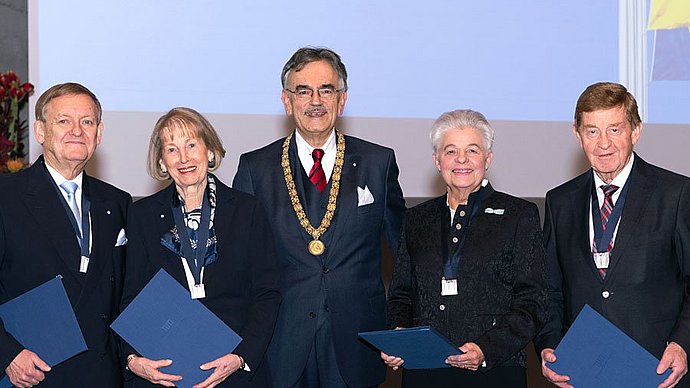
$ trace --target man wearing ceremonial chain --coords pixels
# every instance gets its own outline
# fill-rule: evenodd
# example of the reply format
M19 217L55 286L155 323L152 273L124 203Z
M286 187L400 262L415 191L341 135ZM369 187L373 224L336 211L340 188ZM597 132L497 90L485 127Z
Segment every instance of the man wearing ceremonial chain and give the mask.
M325 48L306 47L298 50L284 66L281 77L283 90L281 96L287 115L294 120L296 130L285 138L241 156L232 187L256 195L266 207L275 232L276 246L283 272L282 289L283 299L272 341L268 351L268 360L275 387L375 387L385 379L385 368L377 353L358 340L357 332L385 329L385 293L381 275L381 240L383 236L394 253L397 247L405 205L398 179L398 169L393 150L343 134L335 128L336 119L342 114L347 98L347 72L337 53Z

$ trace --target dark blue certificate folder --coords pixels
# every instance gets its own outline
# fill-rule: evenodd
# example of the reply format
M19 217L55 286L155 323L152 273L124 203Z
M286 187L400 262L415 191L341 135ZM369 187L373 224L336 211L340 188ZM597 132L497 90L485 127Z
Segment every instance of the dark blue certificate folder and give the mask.
M177 387L190 387L205 380L213 371L201 371L200 365L218 358L232 352L242 340L238 335L198 300L191 299L189 290L182 286L165 271L161 269L111 325L114 330L143 356L153 360L169 359L173 361L172 365L160 369L162 372L182 376L183 380L175 383Z
M404 362L403 367L407 369L430 369L451 367L444 362L448 356L463 353L452 342L429 326L407 328L396 330L392 330L365 332L360 332L359 336L384 353L402 358Z
M571 378L570 383L576 387L655 387L668 377L670 370L666 371L663 375L657 375L656 370L659 360L589 306L585 305L555 351L557 362L547 365L558 374L567 375Z
M44 361L52 367L82 352L87 351L87 347L73 310L62 282L62 277L58 276L39 286L7 302L0 306L0 318L3 322L6 331L14 337L21 345L37 354ZM0 387L10 387L10 382L5 374L0 382Z

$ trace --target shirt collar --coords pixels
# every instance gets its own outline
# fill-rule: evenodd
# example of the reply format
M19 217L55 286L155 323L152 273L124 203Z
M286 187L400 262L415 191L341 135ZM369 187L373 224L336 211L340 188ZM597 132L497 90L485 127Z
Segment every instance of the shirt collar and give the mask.
M470 194L470 197L472 197L480 192L482 187L483 188L486 187L489 182L488 179L484 178L482 181L480 189ZM451 216L454 215L455 211L455 209L450 209L450 205L448 201L448 193L446 196L446 205L451 211ZM468 198L468 202L469 204L469 200Z
M632 168L635 155L633 152L629 160L619 174L609 183L615 185L622 189L630 175ZM608 185L593 171L592 171L594 178L595 187L601 192L601 185Z
M336 135L336 131L334 128L322 148L324 151L324 155L321 162L327 181L329 180L335 164L337 146ZM314 163L312 156L313 147L307 143L305 139L295 129L295 138L298 157L305 172L309 173Z
M48 171L52 178L59 187L60 185L68 180L60 174L57 170L52 167L46 162L45 165ZM82 189L83 174L82 170L75 178L69 181L77 184L78 189Z
M301 135L299 131L295 130L295 136L297 148L299 153L307 153L311 159L312 153L314 149ZM336 139L335 128L330 134L324 145L320 148L324 150L324 155L331 154L333 153L336 147Z

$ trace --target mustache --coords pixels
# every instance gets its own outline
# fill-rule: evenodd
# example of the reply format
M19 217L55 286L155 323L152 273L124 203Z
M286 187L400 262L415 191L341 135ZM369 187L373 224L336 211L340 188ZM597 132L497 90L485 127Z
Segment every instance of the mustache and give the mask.
M321 105L317 105L319 106L312 106L308 108L305 110L305 114L320 113L326 113L327 111L325 107Z

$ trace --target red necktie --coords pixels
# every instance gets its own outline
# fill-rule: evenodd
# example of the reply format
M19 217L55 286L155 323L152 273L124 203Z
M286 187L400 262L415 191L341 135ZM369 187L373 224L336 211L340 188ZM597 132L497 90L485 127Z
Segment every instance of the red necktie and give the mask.
M613 202L612 197L615 192L620 188L614 185L602 185L601 188L605 196L604 201L600 210L601 216L602 230L606 230L608 219L613 209ZM599 272L603 279L606 274L606 268L600 268ZM613 246L613 238L609 243L607 250L610 252ZM612 226L615 228L615 225Z
M312 155L313 161L314 159L314 164L309 174L309 179L317 188L321 192L324 190L327 184L325 174L321 162L324 152L322 149L313 149Z

